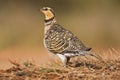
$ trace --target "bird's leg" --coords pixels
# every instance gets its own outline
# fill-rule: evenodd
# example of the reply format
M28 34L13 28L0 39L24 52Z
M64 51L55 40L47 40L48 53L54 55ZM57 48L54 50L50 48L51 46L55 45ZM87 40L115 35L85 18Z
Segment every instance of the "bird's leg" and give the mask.
M68 65L69 60L70 62L70 57L66 57L67 59L66 65L67 63Z
M57 54L57 55L61 60L64 66L65 68L68 60L67 57L61 54Z

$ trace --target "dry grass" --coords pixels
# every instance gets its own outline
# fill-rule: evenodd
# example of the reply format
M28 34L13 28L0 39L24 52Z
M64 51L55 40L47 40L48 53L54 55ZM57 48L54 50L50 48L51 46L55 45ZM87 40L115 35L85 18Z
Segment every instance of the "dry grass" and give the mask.
M5 70L0 70L0 80L120 80L120 52L112 48L104 52L105 51L99 53L101 53L100 55L103 59L106 62L104 63L102 62L96 59L95 59L88 57L87 58L83 56L84 57L78 57L71 59L71 60L68 67L65 68L58 64L60 62L56 62L56 60L53 64L51 63L46 65L38 66L31 61L27 61L22 64L16 63L18 62L12 61L10 59L10 63L14 65L9 69Z

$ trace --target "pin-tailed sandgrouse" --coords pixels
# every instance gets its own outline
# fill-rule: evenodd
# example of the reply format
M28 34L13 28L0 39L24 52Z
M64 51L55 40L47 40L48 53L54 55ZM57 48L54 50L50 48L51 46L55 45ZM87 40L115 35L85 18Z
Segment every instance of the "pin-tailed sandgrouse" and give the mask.
M55 15L52 9L48 7L44 7L41 9L40 10L45 16L45 25L44 38L44 42L45 48L49 49L47 50L54 54L58 55L58 56L61 60L65 66L66 66L66 65L71 57L82 55L84 55L88 54L88 52L92 49L87 47L72 33L72 32L64 28L59 24L57 22L55 18ZM89 53L91 56L95 56L93 55Z

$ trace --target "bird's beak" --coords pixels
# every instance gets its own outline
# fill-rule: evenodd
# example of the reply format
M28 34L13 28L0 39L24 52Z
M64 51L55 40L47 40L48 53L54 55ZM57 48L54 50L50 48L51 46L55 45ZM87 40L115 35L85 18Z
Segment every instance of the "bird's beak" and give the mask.
M43 12L43 9L40 9L41 12Z

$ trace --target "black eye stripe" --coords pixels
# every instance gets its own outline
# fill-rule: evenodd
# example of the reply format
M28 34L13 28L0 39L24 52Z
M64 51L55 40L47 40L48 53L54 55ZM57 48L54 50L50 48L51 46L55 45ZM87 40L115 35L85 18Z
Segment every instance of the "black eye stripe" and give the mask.
M44 8L42 9L47 11L48 9L49 8L44 7L46 8Z
M43 7L42 10L46 11L50 10L52 13L53 11L51 8L47 7Z
M48 10L46 7L44 10Z

